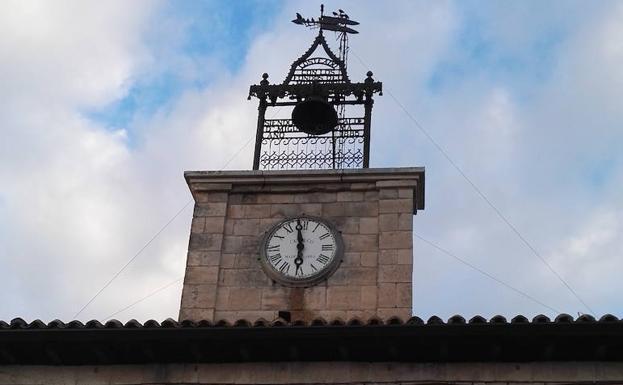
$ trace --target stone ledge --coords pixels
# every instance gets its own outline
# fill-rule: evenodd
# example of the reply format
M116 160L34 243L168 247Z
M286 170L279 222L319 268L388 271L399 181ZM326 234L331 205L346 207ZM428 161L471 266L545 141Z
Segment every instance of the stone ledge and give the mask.
M357 169L327 170L283 170L275 171L271 170L227 171L185 171L184 177L195 199L197 199L199 194L208 191L227 191L244 186L250 187L252 191L259 187L262 192L270 192L272 186L279 187L280 192L289 192L290 184L293 192L301 192L308 188L316 188L321 184L352 183L358 186L375 184L376 188L383 187L413 187L414 207L414 213L419 209L424 209L424 191L425 171L424 167L405 167L403 168L379 168Z

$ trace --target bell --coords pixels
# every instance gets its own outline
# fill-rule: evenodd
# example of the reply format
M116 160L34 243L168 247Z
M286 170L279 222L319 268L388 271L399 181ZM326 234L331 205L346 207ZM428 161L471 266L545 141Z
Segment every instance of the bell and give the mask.
M310 98L297 104L292 112L292 120L295 126L301 131L311 135L323 135L333 130L338 125L338 116L336 110L327 102L321 99L315 98Z

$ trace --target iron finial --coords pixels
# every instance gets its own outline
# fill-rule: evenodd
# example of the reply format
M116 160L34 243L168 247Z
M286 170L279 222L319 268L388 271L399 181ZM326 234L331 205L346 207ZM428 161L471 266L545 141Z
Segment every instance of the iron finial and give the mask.
M264 80L260 81L260 85L268 85L269 83L269 81L267 80L269 76L267 73L263 73L262 75L262 79Z

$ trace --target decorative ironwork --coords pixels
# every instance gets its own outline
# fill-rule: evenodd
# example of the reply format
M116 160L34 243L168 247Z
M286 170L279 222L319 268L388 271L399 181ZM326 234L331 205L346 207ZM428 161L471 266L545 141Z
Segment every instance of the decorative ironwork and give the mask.
M321 17L317 20L303 18L299 13L293 23L320 30L311 46L303 55L293 62L285 79L281 84L270 84L267 73L263 74L259 85L251 85L248 98L255 97L259 99L257 130L253 169L332 169L369 167L369 154L371 115L374 93L382 94L382 83L374 81L372 72L368 71L364 82L352 84L347 73L348 34L359 33L350 27L360 24L350 19L344 11L333 12L333 17L324 15L324 6L321 6ZM292 108L292 119L266 119L267 108ZM337 32L340 43L339 55L335 55L329 47L323 34L324 30ZM363 106L363 114L358 117L346 116L357 106Z

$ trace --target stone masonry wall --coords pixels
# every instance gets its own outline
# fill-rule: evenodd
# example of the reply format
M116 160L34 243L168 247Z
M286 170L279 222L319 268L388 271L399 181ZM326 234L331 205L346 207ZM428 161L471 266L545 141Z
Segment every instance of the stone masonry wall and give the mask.
M278 184L273 185L259 184L215 184L195 193L195 205L180 314L180 319L237 320L276 319L279 311L290 311L293 319L309 320L319 317L329 319L358 317L365 319L375 316L386 319L396 315L404 319L411 317L412 229L415 181L382 181L368 183ZM308 288L288 288L275 283L265 275L258 260L260 238L273 224L283 218L304 213L330 219L342 233L345 245L344 259L337 271L326 281Z

